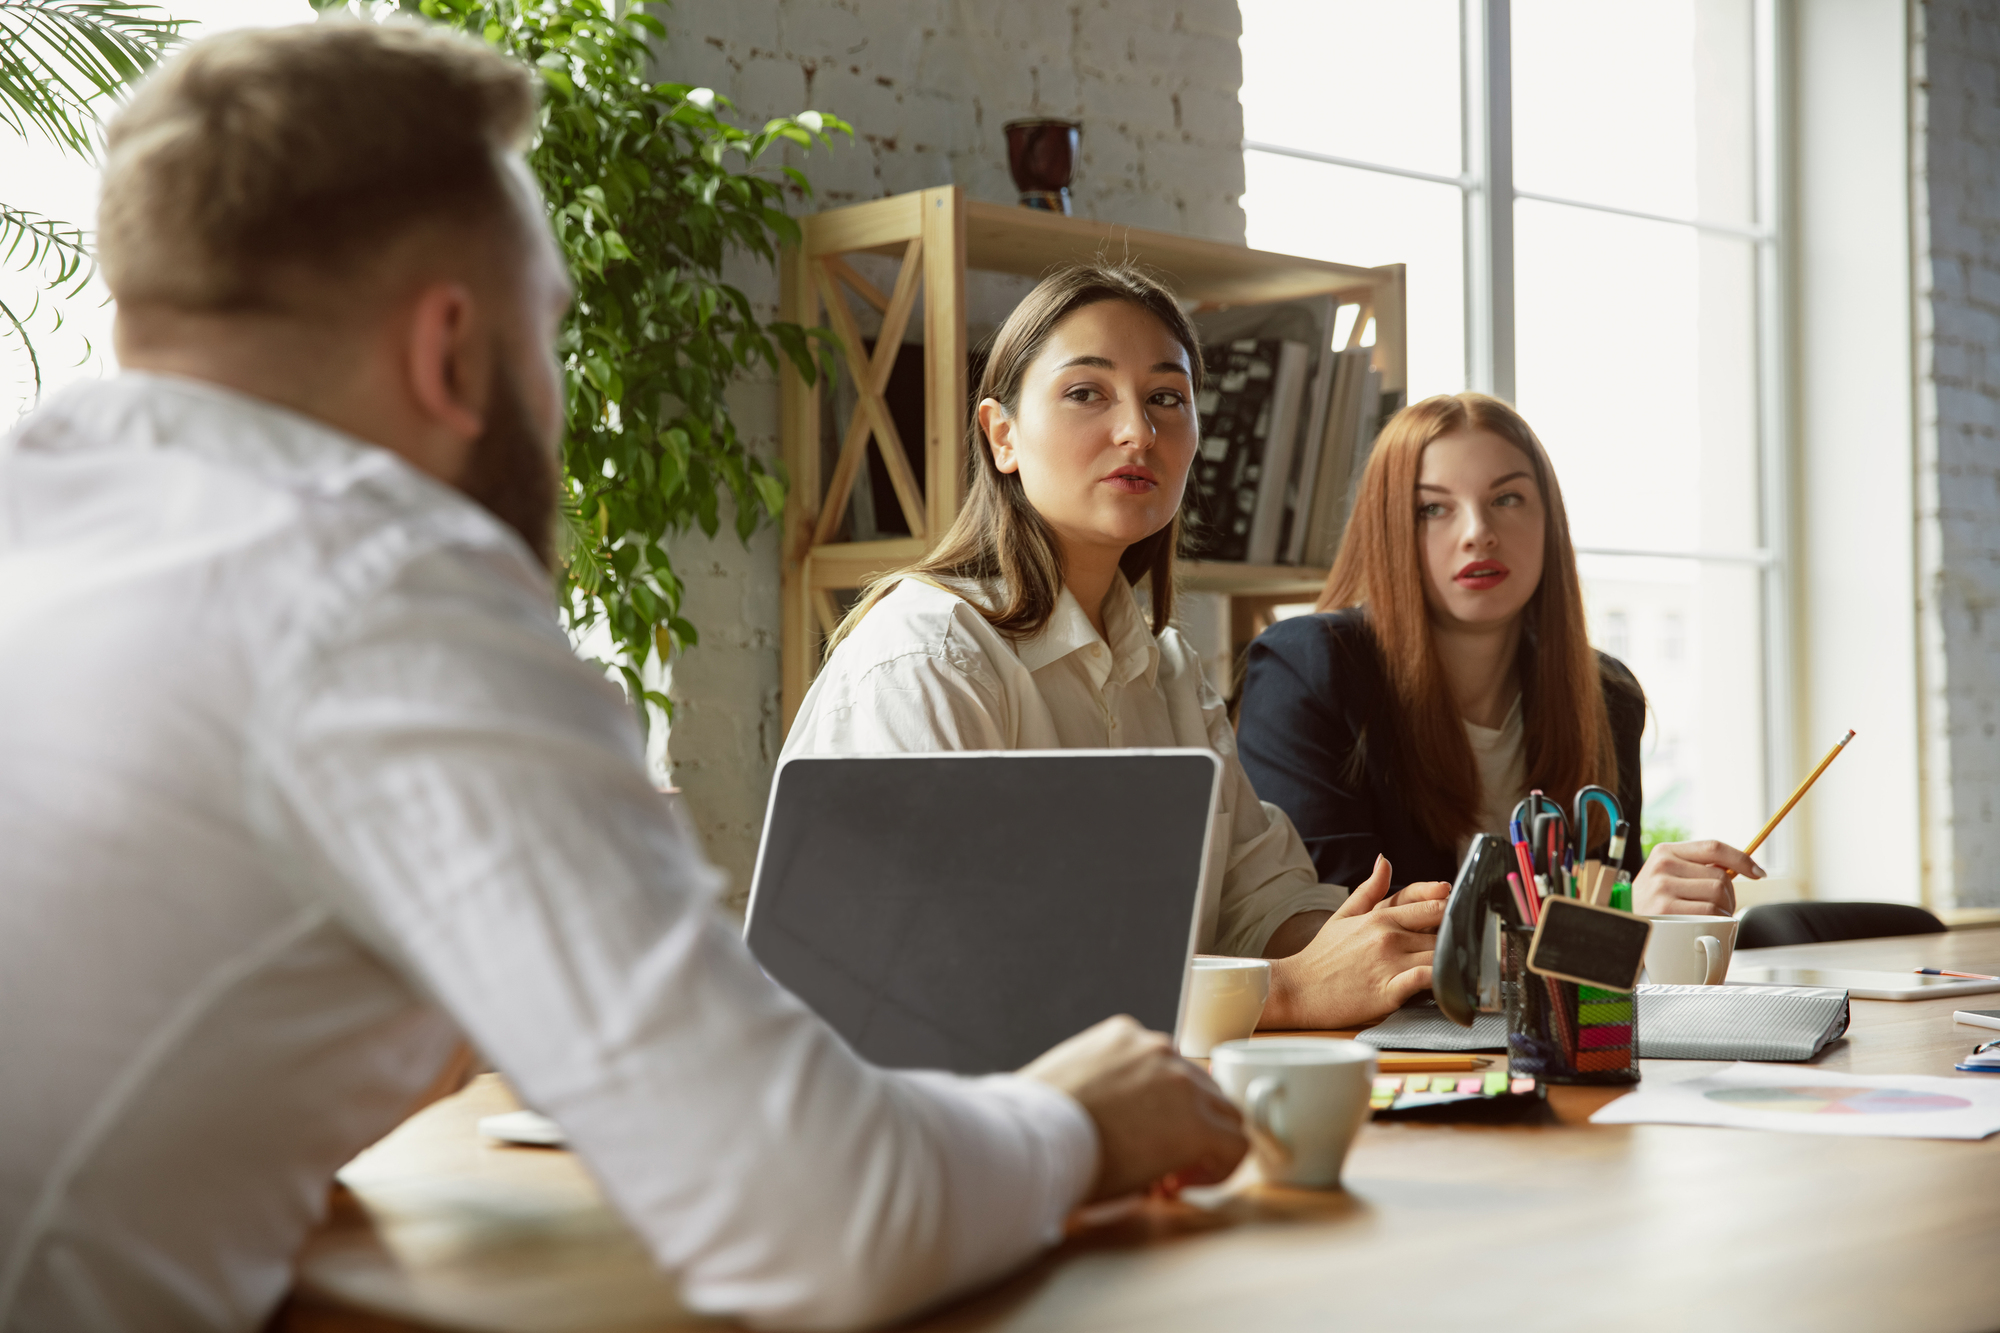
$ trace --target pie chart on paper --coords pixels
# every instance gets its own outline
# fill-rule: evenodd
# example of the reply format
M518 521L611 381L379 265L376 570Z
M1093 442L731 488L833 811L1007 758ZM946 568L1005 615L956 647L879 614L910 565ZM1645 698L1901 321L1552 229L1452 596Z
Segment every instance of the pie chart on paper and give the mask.
M1884 1087L1800 1086L1773 1086L1769 1087L1735 1087L1706 1091L1706 1099L1743 1110L1796 1114L1874 1115L1918 1113L1959 1110L1972 1106L1971 1100L1946 1094Z

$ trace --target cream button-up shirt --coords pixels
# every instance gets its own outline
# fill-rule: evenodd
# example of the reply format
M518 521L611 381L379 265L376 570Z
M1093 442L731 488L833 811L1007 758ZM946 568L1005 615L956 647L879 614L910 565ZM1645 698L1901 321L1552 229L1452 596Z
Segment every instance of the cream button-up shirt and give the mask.
M874 1068L760 970L713 901L720 879L647 779L633 713L618 691L575 657L554 616L549 580L519 539L474 503L375 448L289 412L190 380L131 375L69 391L0 442L0 1330L260 1329L280 1299L336 1169L404 1116L464 1035L561 1124L607 1194L697 1307L799 1328L875 1324L997 1275L1051 1241L1096 1173L1097 1137L1084 1110L1053 1087L1012 1076L976 1080Z
M1103 606L1108 639L1100 636L1067 588L1041 634L1011 643L962 597L937 584L906 578L879 601L834 652L810 690L784 747L784 755L890 753L940 750L1187 747L1214 750L1225 766L1204 878L1198 946L1201 950L1257 957L1278 925L1299 912L1339 907L1347 889L1319 884L1312 862L1288 817L1258 799L1238 761L1224 702L1203 676L1198 656L1171 627L1154 637L1134 595L1119 581Z

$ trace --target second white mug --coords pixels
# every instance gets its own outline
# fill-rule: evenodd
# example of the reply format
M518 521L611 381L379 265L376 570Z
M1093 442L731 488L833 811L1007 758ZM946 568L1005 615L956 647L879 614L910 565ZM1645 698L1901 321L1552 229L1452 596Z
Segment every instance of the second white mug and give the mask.
M1189 981L1190 991L1179 1043L1180 1054L1192 1058L1207 1057L1217 1043L1248 1037L1256 1028L1269 995L1271 962L1263 959L1204 955L1193 958Z
M1645 979L1652 984L1721 985L1727 973L1738 924L1735 918L1722 916L1664 915L1646 917L1653 927L1645 953Z

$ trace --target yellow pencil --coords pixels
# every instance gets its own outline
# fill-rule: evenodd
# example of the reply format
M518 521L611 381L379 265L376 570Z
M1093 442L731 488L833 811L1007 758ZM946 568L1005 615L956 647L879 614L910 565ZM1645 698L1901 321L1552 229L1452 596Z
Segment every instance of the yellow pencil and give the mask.
M1746 856L1754 853L1762 843L1808 791L1856 733L1851 728L1843 737L1826 755L1819 764L1743 850Z

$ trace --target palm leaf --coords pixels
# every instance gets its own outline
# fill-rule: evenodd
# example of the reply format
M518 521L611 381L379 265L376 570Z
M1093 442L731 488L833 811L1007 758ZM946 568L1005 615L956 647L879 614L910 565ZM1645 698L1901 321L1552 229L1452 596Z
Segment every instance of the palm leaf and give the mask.
M69 295L81 290L90 277L94 267L85 235L79 227L0 202L0 262L21 270L46 265L49 270L48 285L53 288L69 287Z
M42 376L38 357L26 321L33 316L39 305L39 294L36 299L36 307L29 310L26 315L17 314L5 301L0 301L0 320L4 325L0 332L11 332L23 347L28 358L34 389L33 400L39 400L42 384Z
M93 103L113 96L137 79L178 41L185 21L174 19L157 6L121 0L0 0L0 123L25 138L32 129L80 155L90 156L97 117Z

